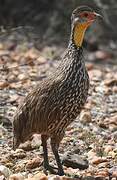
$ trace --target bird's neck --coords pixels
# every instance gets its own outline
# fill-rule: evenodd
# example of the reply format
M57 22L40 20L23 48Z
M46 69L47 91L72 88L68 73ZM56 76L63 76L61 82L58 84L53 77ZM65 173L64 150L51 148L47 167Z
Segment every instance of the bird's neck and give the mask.
M70 82L70 80L72 81L73 79L77 79L79 75L83 73L84 74L85 69L85 65L83 55L83 49L82 47L78 47L71 41L68 47L67 56L68 58L66 63L65 68L64 70L66 79L69 79Z
M61 74L59 70L58 79L60 78L61 79L62 77L62 80L60 84L59 91L61 95L65 93L68 93L69 95L69 91L74 91L74 93L76 92L83 91L83 88L81 84L85 82L83 81L87 81L88 77L87 71L85 65L83 55L83 51L82 47L77 47L71 40L70 43L68 47L67 51L64 57L64 67L62 62L62 65ZM81 87L79 90L79 86Z
M76 72L80 67L81 66L83 65L84 66L83 50L83 49L82 45L80 48L80 46L76 46L73 41L70 41L70 43L68 47L68 51L69 61L69 66L73 68L77 67L76 68Z
M78 47L82 47L82 45L85 33L89 25L88 23L81 23L77 24L73 26L72 25L71 34L71 41Z

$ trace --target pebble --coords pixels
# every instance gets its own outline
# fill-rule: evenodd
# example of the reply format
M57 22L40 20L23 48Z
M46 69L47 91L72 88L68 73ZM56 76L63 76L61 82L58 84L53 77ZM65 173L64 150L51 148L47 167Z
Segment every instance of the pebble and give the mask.
M61 179L62 180L81 180L78 178L71 178L63 176Z
M116 93L117 93L117 86L114 86L112 89L113 92Z
M115 166L111 168L110 171L109 171L112 176L112 177L116 177L117 179L117 166Z
M39 134L35 134L34 136L33 134L32 147L39 147L41 144L41 136Z
M107 154L113 158L115 158L117 154L116 152L112 151L111 151Z
M25 55L25 59L26 57L28 61L28 58L33 60L34 59L35 59L39 57L39 53L36 49L32 48L26 52Z
M117 115L116 115L112 117L111 117L109 122L112 124L113 124L117 125Z
M90 123L92 121L91 114L89 111L82 111L80 117L80 121L84 124Z
M0 50L3 50L4 48L3 44L1 42L0 44Z
M109 124L109 129L112 133L113 132L117 131L117 125L113 124Z
M18 80L22 81L23 80L27 78L26 75L27 74L19 74L18 76Z
M112 146L108 145L109 146L104 147L104 152L107 154L111 151L113 150Z
M24 178L19 172L18 174L14 174L9 177L9 180L24 180Z
M22 159L26 157L26 155L25 151L21 149L17 149L14 153L10 155L10 157L15 158Z
M93 99L88 98L88 100L84 107L85 107L86 110L90 110L91 109L96 105L96 101Z
M4 175L0 175L0 180L6 180L5 176Z
M88 160L92 160L95 156L96 158L96 151L95 153L92 149L87 153L88 159Z
M43 173L38 173L36 174L32 177L27 178L24 180L48 180L48 177Z
M78 178L72 178L64 176L60 176L56 175L54 176L50 176L49 175L48 180L81 180Z
M10 168L5 167L7 166L1 165L0 166L0 175L6 176L4 177L7 178L10 176L11 172L9 169Z
M9 163L6 163L6 166L10 168L11 168L15 165L11 162L7 162Z
M91 69L93 70L89 71L89 76L91 80L97 80L102 78L102 72L100 70L96 69Z
M117 178L117 168L114 172L113 170L112 176Z
M46 58L45 58L41 56L38 58L37 57L37 61L40 63L38 64L45 64L47 62Z
M87 63L86 66L88 71L92 70L94 68L94 64L92 63Z
M96 60L97 59L102 60L106 60L110 58L111 58L112 55L105 51L99 50L98 49L95 53Z
M93 176L89 175L84 177L83 176L82 180L95 180L95 178Z
M23 171L24 171L25 167L25 164L21 163L17 163L19 164L16 164L14 168L16 173Z
M21 147L21 148L26 151L29 151L34 149L34 146L32 146L31 141L27 141L19 146Z

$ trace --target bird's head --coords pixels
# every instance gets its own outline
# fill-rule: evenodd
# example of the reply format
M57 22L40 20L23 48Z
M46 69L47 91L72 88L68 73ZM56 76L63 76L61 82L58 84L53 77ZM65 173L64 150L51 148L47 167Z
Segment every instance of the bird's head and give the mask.
M97 18L97 17L101 17L101 15L97 13L91 8L87 6L81 6L77 8L73 11L71 18L72 23L72 27L73 33L72 38L73 40L77 47L78 45L78 47L82 46L83 38L84 38L84 34L86 30Z

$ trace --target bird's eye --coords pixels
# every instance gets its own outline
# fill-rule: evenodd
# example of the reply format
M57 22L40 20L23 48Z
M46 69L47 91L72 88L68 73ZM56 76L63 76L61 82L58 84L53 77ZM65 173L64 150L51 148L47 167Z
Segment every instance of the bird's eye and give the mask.
M88 17L88 13L84 13L83 16L84 17L88 18L86 17Z

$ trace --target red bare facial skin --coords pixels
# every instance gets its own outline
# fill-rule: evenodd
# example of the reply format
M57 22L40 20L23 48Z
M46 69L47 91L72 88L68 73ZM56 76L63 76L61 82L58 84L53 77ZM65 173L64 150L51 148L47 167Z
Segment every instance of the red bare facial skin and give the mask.
M80 17L83 18L87 18L87 22L88 20L90 22L91 20L91 22L95 20L97 16L101 16L100 15L94 12L84 12L80 14Z

